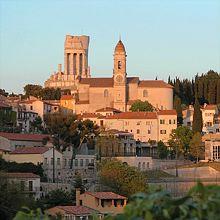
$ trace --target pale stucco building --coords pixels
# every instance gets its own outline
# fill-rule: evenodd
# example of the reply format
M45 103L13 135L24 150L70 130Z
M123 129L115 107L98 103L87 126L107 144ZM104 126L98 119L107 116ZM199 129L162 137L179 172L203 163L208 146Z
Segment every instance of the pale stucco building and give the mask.
M128 77L127 74L126 60L127 56L125 48L121 40L117 44L114 51L114 60L113 73L112 77L100 78L91 78L88 63L88 56L89 36L71 36L67 35L66 37L64 55L64 72L62 72L61 64L59 67L58 72L53 74L45 83L45 87L58 87L62 89L70 89L73 96L72 101L70 101L68 96L66 103L63 98L62 103L67 105L63 107L70 107L72 111L78 114L85 112L94 112L99 109L110 107L124 112L129 110L132 103L136 100L148 101L157 109L173 109L173 87L161 80L140 80L139 77Z

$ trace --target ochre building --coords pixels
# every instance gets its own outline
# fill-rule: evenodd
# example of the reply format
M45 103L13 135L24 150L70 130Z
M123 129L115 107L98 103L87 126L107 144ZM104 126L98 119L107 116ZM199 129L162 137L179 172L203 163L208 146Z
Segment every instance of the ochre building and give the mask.
M71 90L72 100L68 97L68 100L62 99L62 103L67 106L71 106L71 110L76 114L88 112L96 112L96 110L109 107L119 110L123 112L129 111L131 105L137 100L148 101L156 108L162 110L168 110L173 109L173 87L161 80L140 80L138 76L132 77L127 77L126 58L127 57L125 47L120 39L114 50L114 64L112 77L94 78L90 76L90 69L88 65L88 58L89 36L73 36L67 35L66 37L64 54L65 60L64 72L59 64L58 72L51 75L49 79L45 83L45 87L51 87Z

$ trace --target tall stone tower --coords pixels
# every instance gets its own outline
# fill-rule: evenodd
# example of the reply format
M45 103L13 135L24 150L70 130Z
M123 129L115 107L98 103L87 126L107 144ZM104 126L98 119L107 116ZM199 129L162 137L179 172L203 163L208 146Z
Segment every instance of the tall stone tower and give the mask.
M126 87L127 83L127 80L126 75L127 77L126 68L126 53L125 48L121 40L120 39L115 48L114 55L114 68L113 72L114 84L114 108L118 109L122 111L127 111L126 107L127 97L126 98L127 91Z
M85 78L90 77L90 73L88 63L88 54L89 40L89 36L75 36L67 35L66 38L65 42L64 57L64 74L70 76L67 78L73 78L74 80L78 78L79 77Z

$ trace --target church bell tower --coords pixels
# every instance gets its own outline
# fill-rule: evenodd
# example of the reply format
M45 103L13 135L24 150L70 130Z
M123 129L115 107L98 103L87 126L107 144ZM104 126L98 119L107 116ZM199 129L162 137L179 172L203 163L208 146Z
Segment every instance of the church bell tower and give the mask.
M127 111L126 107L127 97L126 98L127 91L126 87L127 83L126 75L127 77L126 68L126 53L124 45L121 40L119 40L115 48L114 55L114 68L113 72L114 86L114 108L115 108L121 111Z

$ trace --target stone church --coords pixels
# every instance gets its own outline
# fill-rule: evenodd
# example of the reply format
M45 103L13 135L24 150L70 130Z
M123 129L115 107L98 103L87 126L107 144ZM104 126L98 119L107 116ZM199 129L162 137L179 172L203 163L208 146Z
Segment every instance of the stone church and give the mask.
M88 61L89 36L73 36L67 35L65 40L64 59L64 71L62 71L61 63L58 66L58 72L51 75L49 79L45 83L45 87L51 87L71 90L72 98L71 102L72 110L76 113L91 112L89 113L95 112L100 109L108 107L122 111L129 111L130 107L135 100L140 100L144 101L146 100L152 104L156 109L173 109L173 87L161 80L140 80L138 76L132 77L127 77L126 60L126 51L124 45L120 39L118 42L114 51L114 60L113 77L97 78L91 77Z

